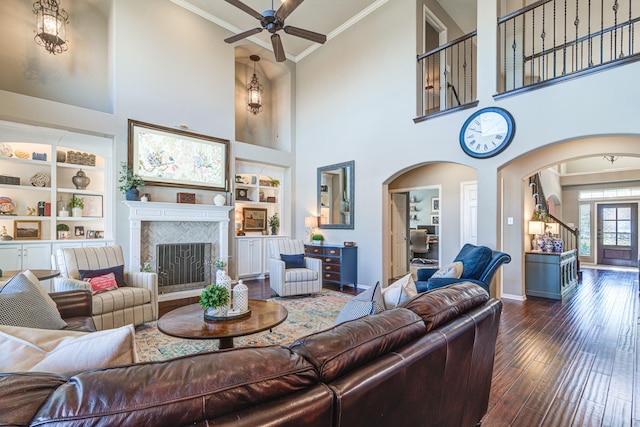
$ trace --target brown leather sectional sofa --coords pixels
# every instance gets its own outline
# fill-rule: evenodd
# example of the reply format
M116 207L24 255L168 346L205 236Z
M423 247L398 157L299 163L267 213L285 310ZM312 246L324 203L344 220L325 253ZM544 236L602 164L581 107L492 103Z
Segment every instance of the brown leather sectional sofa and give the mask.
M290 346L249 347L192 355L161 362L151 362L87 371L70 378L44 373L17 373L0 375L0 425L77 426L188 426L347 426L474 426L480 422L488 407L497 333L502 306L499 300L491 299L482 288L471 283L463 283L421 294L403 303L401 307L366 317L302 338Z

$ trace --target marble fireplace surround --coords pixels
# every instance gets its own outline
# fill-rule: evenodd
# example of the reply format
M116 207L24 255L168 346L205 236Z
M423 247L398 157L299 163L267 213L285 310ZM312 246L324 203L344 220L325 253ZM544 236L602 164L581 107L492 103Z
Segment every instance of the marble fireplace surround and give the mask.
M147 202L125 201L123 202L129 209L130 242L129 268L134 269L145 262L142 258L143 246L143 222L176 222L217 223L218 235L213 237L212 245L219 257L228 263L229 255L229 213L234 206L219 206L199 204L185 204L161 202ZM163 301L200 295L201 290L190 290L159 295L159 301ZM193 236L193 241L202 241L202 235ZM176 243L168 241L162 243Z

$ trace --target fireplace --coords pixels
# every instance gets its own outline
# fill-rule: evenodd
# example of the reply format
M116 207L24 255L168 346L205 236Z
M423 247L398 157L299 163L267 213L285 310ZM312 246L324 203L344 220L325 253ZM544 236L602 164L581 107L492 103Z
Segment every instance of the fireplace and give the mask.
M204 254L205 271L207 265L212 259L219 258L228 264L229 260L229 212L234 208L230 206L219 206L199 204L180 204L176 203L123 201L129 208L130 242L129 249L129 269L135 270L147 262L152 266L158 266L158 254L155 246L169 244L182 245L195 243L210 244L209 252ZM202 276L202 286L192 285L198 289L191 289L181 290L177 288L171 288L173 284L164 290L159 288L159 301L195 296L199 295L205 283L212 283L212 277ZM157 268L159 284L162 279L163 270ZM195 279L192 283L199 282Z
M211 272L212 268L211 243L173 243L169 244L160 244L156 245L156 271L158 275L158 290L160 294L195 289L202 289L212 283L212 277Z

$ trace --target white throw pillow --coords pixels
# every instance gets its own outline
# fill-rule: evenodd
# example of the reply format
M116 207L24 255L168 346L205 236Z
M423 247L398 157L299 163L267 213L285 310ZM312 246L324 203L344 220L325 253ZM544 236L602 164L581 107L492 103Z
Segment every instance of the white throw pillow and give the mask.
M56 373L70 376L86 370L126 364L137 363L137 357L135 349L134 327L130 324L119 328L88 333L75 331L37 329L13 326L0 325L0 346L3 350L3 355L0 359L0 372L14 372L27 371Z
M431 278L455 278L457 279L461 277L463 272L463 263L458 261L459 262L454 262L446 265L441 268L432 275Z
M407 275L399 279L395 282L382 290L382 294L386 309L390 309L395 307L407 299L417 295L417 289L411 274L407 274Z

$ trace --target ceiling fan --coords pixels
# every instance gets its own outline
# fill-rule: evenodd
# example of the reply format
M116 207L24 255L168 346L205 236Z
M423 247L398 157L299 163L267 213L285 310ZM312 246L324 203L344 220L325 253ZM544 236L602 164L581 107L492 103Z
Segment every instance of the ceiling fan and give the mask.
M266 30L271 33L271 40L275 56L277 62L283 62L286 58L280 35L276 33L281 30L288 34L306 39L318 43L322 44L326 42L326 36L315 32L291 26L285 25L284 20L305 0L286 0L276 12L273 7L273 0L271 2L271 9L265 10L262 14L238 0L224 0L229 3L246 12L260 21L261 26L235 35L227 38L224 41L228 43L232 43Z

